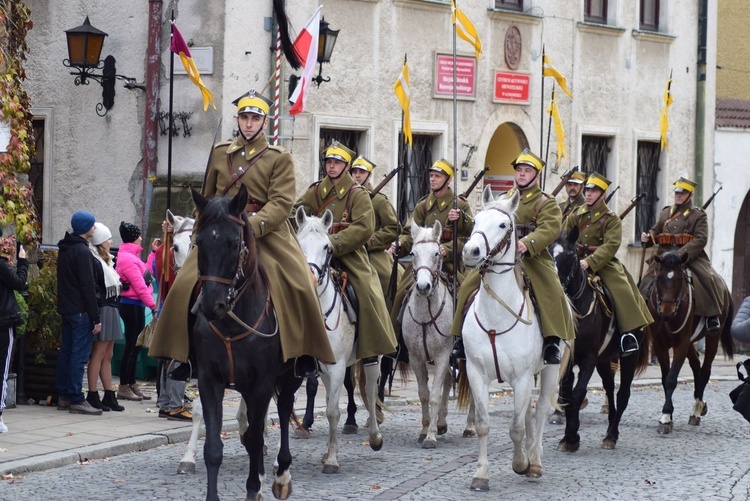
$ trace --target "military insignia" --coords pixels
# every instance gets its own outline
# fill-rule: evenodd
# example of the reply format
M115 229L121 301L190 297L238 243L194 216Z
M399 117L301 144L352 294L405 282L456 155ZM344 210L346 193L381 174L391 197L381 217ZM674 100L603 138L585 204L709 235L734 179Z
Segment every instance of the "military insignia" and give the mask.
M324 195L327 194L328 188L325 186L323 186L322 189Z
M336 148L338 148L340 143L336 140L334 139L331 144L331 147Z
M530 192L526 194L525 198L530 198L533 194L534 193Z
M601 212L598 212L594 213L594 216L597 217L601 214Z
M256 95L256 91L253 89L252 89L247 93L247 97L252 98L254 98Z
M346 190L345 186L344 188L343 186L341 189L340 187L339 194L344 194Z
M445 206L446 202L445 201L441 201L443 202L440 202L440 205L441 209Z
M690 214L690 209L686 209L683 213L683 216L686 217Z
M249 151L248 155L252 155L256 152L256 148L253 148L253 149Z

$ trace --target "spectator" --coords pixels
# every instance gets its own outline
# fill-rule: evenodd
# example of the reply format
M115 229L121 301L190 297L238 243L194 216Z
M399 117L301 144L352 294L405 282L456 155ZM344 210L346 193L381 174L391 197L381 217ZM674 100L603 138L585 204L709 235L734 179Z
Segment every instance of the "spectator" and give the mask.
M58 242L59 252L57 267L58 277L58 311L61 317L62 331L61 347L58 356L56 378L59 395L58 410L67 410L71 413L94 415L101 415L102 411L91 406L86 400L82 392L84 367L89 358L92 348L92 336L100 332L101 324L96 297L96 286L94 276L94 259L90 251L87 239L93 235L95 228L95 217L88 211L76 211L71 218L72 231L66 233L63 239Z
M731 336L739 342L750 343L750 296L747 296L743 301L734 318L731 325Z
M16 251L16 242L14 236L6 238L0 238L0 373L2 377L2 383L0 387L0 434L9 432L7 426L3 423L2 416L6 404L7 388L7 382L14 337L14 328L24 323L13 291L22 291L26 286L26 280L28 264L24 247L20 245L15 271L12 265ZM0 237L2 237L2 230L0 230Z
M93 234L90 240L92 245L91 251L95 258L94 271L96 286L96 292L102 326L101 331L94 338L92 352L87 369L88 383L87 401L95 408L104 411L123 411L124 407L120 405L112 388L112 380L111 361L115 341L123 337L120 321L118 305L121 288L120 278L114 268L113 258L110 254L111 236L110 230L101 223L97 223ZM98 379L101 380L104 391L104 400L100 399L97 387Z
M145 307L150 308L154 313L156 306L153 296L152 275L145 264L139 256L143 249L141 245L142 241L140 228L133 224L121 222L119 230L123 244L119 248L116 270L120 276L123 285L120 303L120 315L124 323L125 345L120 366L120 384L117 395L118 398L134 401L150 400L151 396L144 395L137 384L135 376L138 357L140 350L136 345L137 338L145 326Z

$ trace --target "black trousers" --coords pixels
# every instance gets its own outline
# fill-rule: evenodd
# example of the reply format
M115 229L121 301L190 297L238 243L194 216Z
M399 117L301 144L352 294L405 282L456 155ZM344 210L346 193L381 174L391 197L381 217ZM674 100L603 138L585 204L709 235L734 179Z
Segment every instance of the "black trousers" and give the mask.
M2 383L0 386L0 416L6 407L7 387L7 381L10 368L11 355L14 337L14 330L13 326L8 328L0 328L0 374L2 377Z
M145 326L145 307L132 304L120 303L119 308L119 312L124 324L125 345L120 365L119 377L121 385L130 385L136 383L136 376L137 361L140 351L140 347L136 347L137 338Z

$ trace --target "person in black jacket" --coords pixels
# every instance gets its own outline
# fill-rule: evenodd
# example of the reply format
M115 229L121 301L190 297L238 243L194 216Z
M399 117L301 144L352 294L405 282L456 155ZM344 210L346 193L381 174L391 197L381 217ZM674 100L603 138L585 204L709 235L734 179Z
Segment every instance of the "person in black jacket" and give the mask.
M7 382L14 336L14 328L23 323L19 307L15 297L14 291L21 291L25 289L28 264L24 247L20 246L18 253L18 258L15 271L11 265L15 256L16 246L16 239L12 236L4 239L0 238L0 374L2 374L2 384L0 388L0 434L9 432L2 420L2 414L6 406Z
M87 239L93 235L95 228L95 217L88 211L78 211L73 214L71 221L72 232L66 232L64 238L58 242L59 251L57 267L58 277L58 309L62 322L62 340L57 362L56 379L59 395L58 410L67 410L71 413L94 415L101 415L103 410L93 408L86 400L82 391L84 368L92 349L93 336L100 332L101 325L96 293L96 284L94 276L94 258L90 250Z

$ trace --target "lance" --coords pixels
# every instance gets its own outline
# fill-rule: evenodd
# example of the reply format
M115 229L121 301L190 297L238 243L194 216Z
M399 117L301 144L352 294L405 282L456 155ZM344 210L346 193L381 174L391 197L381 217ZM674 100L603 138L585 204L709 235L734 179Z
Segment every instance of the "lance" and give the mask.
M551 193L554 198L562 189L568 181L574 172L576 172L579 170L579 166L574 166L563 174L560 181Z
M471 193L485 174L485 173L489 171L490 167L488 164L487 166L476 174L472 181L470 185L459 197L466 199Z
M710 205L713 201L717 194L723 189L723 185L721 185L702 206L702 210L706 210Z

